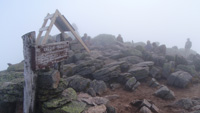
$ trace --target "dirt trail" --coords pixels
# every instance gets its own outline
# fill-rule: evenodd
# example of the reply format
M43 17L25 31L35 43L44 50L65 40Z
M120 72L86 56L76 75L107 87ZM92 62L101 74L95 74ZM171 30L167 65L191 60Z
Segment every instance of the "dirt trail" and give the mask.
M165 107L168 105L179 99L184 98L200 97L200 84L195 85L191 86L188 88L184 89L176 88L168 86L168 88L175 92L176 99L174 100L164 100L154 96L153 93L158 89L149 87L146 83L141 83L141 84L138 88L138 89L133 92L126 91L122 88L114 90L116 91L108 90L109 91L105 93L105 95L109 95L116 94L120 96L119 98L110 102L110 104L116 108L117 112L118 113L136 113L137 108L132 107L130 104L133 100L144 99L150 100L159 108L161 113L179 113L180 111L181 110L172 108L168 107Z

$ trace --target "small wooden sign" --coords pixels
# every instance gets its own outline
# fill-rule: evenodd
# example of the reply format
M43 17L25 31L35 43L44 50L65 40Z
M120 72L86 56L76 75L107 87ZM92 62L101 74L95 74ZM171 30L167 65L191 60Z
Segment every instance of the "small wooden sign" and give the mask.
M52 64L60 62L66 59L67 59L68 55L69 43L68 41L62 41L64 42L59 42L46 44L42 45L37 45L35 48L36 60L35 58L36 62L36 70L39 69L52 65Z

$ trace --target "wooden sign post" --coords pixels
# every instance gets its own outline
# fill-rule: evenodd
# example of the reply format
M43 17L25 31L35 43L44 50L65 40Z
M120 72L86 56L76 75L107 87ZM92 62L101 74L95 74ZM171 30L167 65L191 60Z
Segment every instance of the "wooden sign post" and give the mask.
M35 66L34 67L35 55L34 49L35 43L35 32L31 32L22 36L23 42L23 46L24 62L24 77L25 83L24 88L24 92L23 109L23 113L34 113L35 102L35 98L36 86L37 74L34 72Z

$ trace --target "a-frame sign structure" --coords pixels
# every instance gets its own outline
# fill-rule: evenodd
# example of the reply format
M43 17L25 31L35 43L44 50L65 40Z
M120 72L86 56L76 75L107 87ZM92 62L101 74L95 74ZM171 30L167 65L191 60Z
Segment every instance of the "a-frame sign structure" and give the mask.
M53 26L54 24L58 29L61 33L62 33L66 31L70 31L75 37L82 45L87 51L87 52L91 52L90 51L83 41L81 40L80 36L76 33L74 29L65 17L62 15L61 14L57 9L55 12L56 13L50 14L46 14L48 15L44 18L44 22L42 26L39 31L39 34L38 34L36 42L40 42L39 41L42 35L43 31L47 31L46 32L43 39L41 44L45 44L47 40ZM49 26L46 26L46 25L48 21L49 20L51 21Z

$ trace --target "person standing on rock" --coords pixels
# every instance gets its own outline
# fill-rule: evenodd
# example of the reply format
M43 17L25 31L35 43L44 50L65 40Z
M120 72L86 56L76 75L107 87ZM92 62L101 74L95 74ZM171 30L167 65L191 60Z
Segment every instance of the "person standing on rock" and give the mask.
M152 45L148 39L147 44L145 47L146 50L150 52L152 51Z
M192 46L192 43L188 37L186 44L185 42L185 50L190 50Z
M122 43L123 43L123 39L120 34L117 36L117 41L121 42Z

